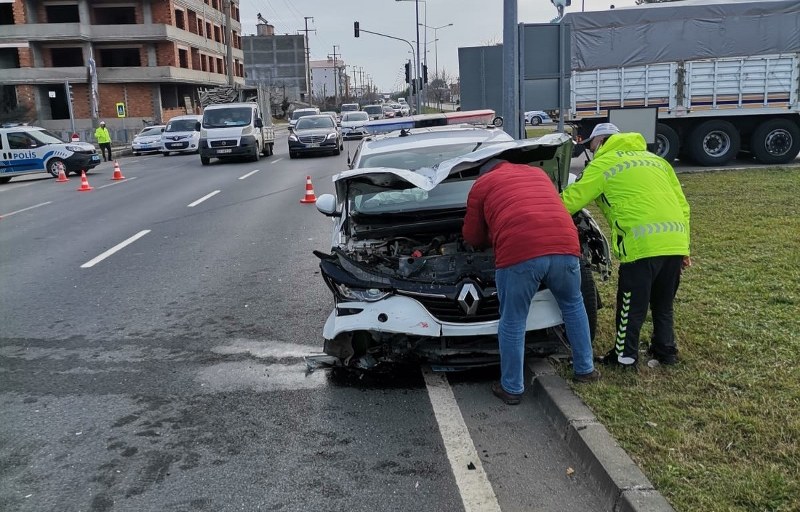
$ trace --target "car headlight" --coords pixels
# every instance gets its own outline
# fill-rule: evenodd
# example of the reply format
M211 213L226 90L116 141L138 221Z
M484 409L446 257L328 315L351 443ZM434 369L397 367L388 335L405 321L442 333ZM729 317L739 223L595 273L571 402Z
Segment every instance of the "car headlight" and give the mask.
M68 151L77 152L84 151L84 149L80 147L76 146L68 145L64 148Z
M328 140L332 139L337 138L338 134L335 132L328 134L327 138Z
M351 288L343 284L337 284L337 289L341 297L346 299L364 302L373 302L378 301L390 295L390 292L385 291L374 288L367 289Z
M289 142L290 141L296 142L298 141L298 137L296 135L292 134L288 137Z

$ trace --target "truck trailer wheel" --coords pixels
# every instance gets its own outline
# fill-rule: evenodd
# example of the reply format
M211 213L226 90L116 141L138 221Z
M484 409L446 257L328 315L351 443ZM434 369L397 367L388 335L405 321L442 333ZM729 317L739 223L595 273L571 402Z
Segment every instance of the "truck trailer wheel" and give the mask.
M757 161L764 164L785 164L795 159L800 151L800 126L788 119L779 118L770 120L760 124L752 134L750 142L751 150Z
M701 165L706 166L716 166L725 165L738 154L740 147L740 136L738 131L731 122L721 120L709 120L699 125L690 133L687 144L691 158Z
M668 162L672 163L678 155L680 143L678 134L669 125L662 123L657 123L656 144L657 145L656 154Z

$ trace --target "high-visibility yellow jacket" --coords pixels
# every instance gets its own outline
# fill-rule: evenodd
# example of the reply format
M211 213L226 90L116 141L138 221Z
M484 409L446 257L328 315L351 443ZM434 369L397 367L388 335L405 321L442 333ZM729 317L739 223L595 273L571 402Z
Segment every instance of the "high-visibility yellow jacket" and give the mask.
M95 131L95 137L98 143L111 143L111 137L109 132L107 128L100 125Z
M611 243L614 253L623 263L649 257L673 255L689 255L690 229L690 209L673 169L670 164L661 158L647 151L644 138L639 133L623 133L610 136L596 153L592 162L585 169L581 178L562 192L562 199L570 213L574 214L592 201L596 202L611 227Z

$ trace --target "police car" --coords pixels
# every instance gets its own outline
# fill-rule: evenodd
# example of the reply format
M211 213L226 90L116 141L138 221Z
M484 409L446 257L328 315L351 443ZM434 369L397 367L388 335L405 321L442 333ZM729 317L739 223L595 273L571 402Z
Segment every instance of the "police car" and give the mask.
M494 126L501 124L491 109L419 116L370 122L364 128L373 134L364 138L350 163L350 169L333 176L335 194L321 194L315 203L319 211L333 220L332 246L329 253L315 252L320 261L321 276L334 296L334 307L323 328L324 355L307 358L308 365L330 364L371 368L379 364L411 358L423 359L442 369L498 364L497 336L499 313L493 250L477 250L465 244L461 234L468 193L477 178L480 165L495 157L543 168L558 190L568 185L572 139L561 132L534 139L516 140ZM609 244L587 210L575 215L584 258L582 276L584 300L593 334L598 304L592 269L606 279L610 272ZM551 292L544 287L535 295L526 324L526 346L528 353L543 355L563 350L564 330L560 310Z
M57 178L62 163L66 173L72 172L79 174L81 170L88 170L94 168L102 161L93 144L82 142L64 142L55 135L42 128L30 126L15 126L17 127L0 128L0 183L7 183L12 177L34 173L47 172Z

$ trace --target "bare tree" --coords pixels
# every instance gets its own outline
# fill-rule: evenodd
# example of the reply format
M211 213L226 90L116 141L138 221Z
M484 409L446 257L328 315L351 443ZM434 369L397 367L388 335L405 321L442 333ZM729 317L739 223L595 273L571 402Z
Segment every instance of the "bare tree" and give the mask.
M450 98L450 89L449 84L453 79L444 68L434 75L433 80L429 83L428 90L428 101L433 100L440 108L443 101L448 101Z

